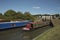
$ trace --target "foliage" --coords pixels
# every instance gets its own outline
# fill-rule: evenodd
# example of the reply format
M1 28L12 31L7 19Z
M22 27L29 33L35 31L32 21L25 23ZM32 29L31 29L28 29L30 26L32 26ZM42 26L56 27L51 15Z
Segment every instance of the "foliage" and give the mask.
M45 16L49 16L51 14L44 14Z
M13 10L7 10L4 14L3 16L0 12L0 19L2 18L5 19L9 20L7 19L12 20L16 20L14 19L18 20L16 19L27 20L34 20L36 18L32 15L31 14L30 12L25 12L24 14L21 12L17 12Z
M13 16L17 14L16 13L14 10L8 10L4 13L4 17L5 16L9 19L14 19L15 17Z
M56 17L59 17L59 14L55 14Z
M27 20L31 20L34 21L34 16L32 15L30 14L32 13L26 12L24 14Z
M9 17L12 16L13 16L17 13L13 10L9 10L5 12L4 15Z
M1 16L3 14L1 13L0 13Z
M16 12L18 13L14 16L18 19L25 19L23 18L24 16L22 12L21 12Z

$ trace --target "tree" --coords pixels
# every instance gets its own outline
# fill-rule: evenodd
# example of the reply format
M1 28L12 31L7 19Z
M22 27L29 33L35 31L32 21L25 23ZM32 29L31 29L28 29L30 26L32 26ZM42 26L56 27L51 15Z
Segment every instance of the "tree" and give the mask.
M25 17L26 20L30 20L34 21L34 17L33 14L32 16L30 12L26 12L24 13Z
M1 13L0 13L1 16L3 14Z
M44 14L45 16L49 16L51 14Z
M59 14L55 14L56 17L59 17Z
M4 14L4 15L9 16L13 16L17 13L13 10L7 10Z
M14 16L18 19L23 19L24 16L22 12L16 12L18 13Z
M1 12L0 14L0 19L3 19L4 18Z
M13 10L8 10L3 14L9 19L14 19L16 17L14 17L16 14L17 13Z

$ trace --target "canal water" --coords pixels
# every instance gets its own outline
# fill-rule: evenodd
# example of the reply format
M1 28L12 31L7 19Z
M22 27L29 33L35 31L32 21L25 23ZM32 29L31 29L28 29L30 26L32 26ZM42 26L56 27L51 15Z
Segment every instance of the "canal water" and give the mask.
M29 31L25 31L21 29L23 28L17 28L9 29L1 31L0 32L0 40L31 40L40 34L46 31L52 27L48 26L45 26L47 27L43 27L35 29Z

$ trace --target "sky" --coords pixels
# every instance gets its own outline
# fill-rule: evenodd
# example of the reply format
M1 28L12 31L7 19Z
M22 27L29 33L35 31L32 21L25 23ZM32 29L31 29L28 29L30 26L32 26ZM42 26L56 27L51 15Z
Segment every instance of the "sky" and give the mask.
M51 14L60 13L60 0L0 0L0 13L3 13L3 15L5 11L6 13L6 11L11 9L16 11L16 12L20 11L24 13L26 11L30 12L32 14Z

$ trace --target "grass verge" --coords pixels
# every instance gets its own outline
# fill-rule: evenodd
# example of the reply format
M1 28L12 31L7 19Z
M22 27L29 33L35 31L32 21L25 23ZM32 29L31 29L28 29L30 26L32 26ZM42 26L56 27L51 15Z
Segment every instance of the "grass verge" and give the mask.
M55 27L52 28L45 32L33 39L34 40L60 40L60 28L59 21L57 20L54 21Z

